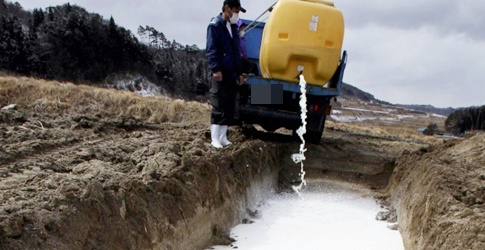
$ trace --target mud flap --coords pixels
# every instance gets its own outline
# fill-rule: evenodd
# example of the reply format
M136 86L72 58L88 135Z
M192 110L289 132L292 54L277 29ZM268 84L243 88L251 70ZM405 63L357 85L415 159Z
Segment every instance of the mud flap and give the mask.
M321 115L316 117L312 117L312 119L309 119L307 126L307 132L304 137L307 142L314 144L319 144L323 133L326 116L327 115Z

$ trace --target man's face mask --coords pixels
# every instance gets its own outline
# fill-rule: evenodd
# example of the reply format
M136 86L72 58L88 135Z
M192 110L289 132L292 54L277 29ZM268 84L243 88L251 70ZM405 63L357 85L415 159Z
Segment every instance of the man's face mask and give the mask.
M235 12L231 10L232 14L232 16L230 18L230 23L232 24L236 24L239 19L239 17L238 13Z

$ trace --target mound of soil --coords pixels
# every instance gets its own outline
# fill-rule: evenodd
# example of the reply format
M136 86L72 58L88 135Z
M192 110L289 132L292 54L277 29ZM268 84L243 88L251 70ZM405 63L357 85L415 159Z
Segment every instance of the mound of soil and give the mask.
M398 160L390 181L391 204L397 210L399 229L403 237L406 249L485 249L485 134L478 134L470 138L450 141L442 145L431 147L427 150L404 153Z
M0 110L0 249L199 249L221 241L222 233L241 220L250 199L244 198L251 182L261 176L277 174L279 170L268 166L280 166L281 152L274 144L256 140L245 140L238 129L230 129L230 138L235 142L232 146L219 151L210 146L208 124L179 124L175 123L153 124L128 117L110 118L100 115L30 113L25 111ZM261 177L260 183L269 183Z

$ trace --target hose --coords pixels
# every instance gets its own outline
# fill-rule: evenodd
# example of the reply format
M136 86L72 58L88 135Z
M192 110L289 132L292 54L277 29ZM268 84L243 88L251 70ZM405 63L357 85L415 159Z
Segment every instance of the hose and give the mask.
M257 22L262 16L268 12L271 12L274 6L279 1L277 1L273 4L259 16L249 24L247 26L245 30L244 31L245 35L247 33L256 27L258 25L254 25L253 27L250 26L254 24L253 23ZM267 17L262 21L264 22L269 17Z

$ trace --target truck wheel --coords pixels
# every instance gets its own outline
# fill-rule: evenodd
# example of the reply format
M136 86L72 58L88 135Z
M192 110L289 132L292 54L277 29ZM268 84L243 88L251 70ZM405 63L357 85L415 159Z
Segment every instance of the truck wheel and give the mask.
M264 129L268 132L273 132L280 127L272 125L266 124L261 124L261 127Z
M311 143L317 145L319 145L323 132L322 130L321 132L315 131L307 131L304 136L304 138L307 143ZM300 139L297 133L296 134L296 129L293 129L293 131L292 135L296 140L300 141Z
M304 135L305 141L316 145L319 145L322 137L323 131L323 130L321 131L306 131L308 132Z

